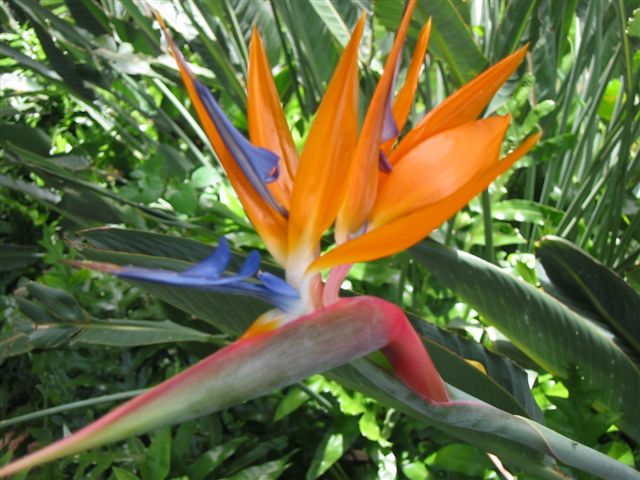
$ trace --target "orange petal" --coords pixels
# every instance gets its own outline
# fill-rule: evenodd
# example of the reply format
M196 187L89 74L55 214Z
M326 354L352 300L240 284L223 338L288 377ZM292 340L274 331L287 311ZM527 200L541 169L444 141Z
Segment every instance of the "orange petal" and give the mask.
M415 5L415 0L411 0L408 4L391 50L387 60L383 74L379 81L366 114L349 173L347 192L336 223L336 239L340 242L347 238L349 234L356 232L364 225L373 206L377 189L379 157L383 131L386 121L390 120L387 116L388 103L392 92L395 72Z
M474 121L431 137L419 144L404 157L386 177L381 184L373 211L370 218L370 226L372 230L389 222L432 204L452 194L488 168L498 160L502 141L509 123L509 116L503 116Z
M456 212L465 206L473 197L486 188L494 179L505 171L532 148L538 140L542 133L537 133L527 138L519 147L454 193L438 202L367 233L339 246L320 257L309 267L309 271L318 271L338 265L373 260L396 253L410 247L427 236Z
M528 47L525 46L496 64L465 85L448 97L421 120L415 128L408 133L404 139L399 143L389 159L392 164L396 163L418 144L430 136L476 119L486 107L497 91L516 69L523 59Z
M396 97L393 107L393 115L399 131L402 131L411 109L413 103L421 69L425 56L426 51L430 36L431 26L431 19L429 19L420 32L408 71L402 88Z
M312 259L318 247L321 236L334 220L344 194L348 164L356 144L358 123L358 47L364 26L365 16L362 15L340 60L323 98L308 136L297 170L289 215L289 250L292 256L287 267L288 280L295 285Z
M281 214L269 206L252 186L238 165L219 134L199 96L195 84L195 78L175 44L166 26L160 17L156 15L180 72L182 80L192 101L201 124L216 152L223 167L249 218L267 247L277 261L283 264L286 262L287 250L286 234L287 230L287 221Z
M277 180L267 185L278 202L288 210L290 205L292 182L298 164L298 154L294 143L284 114L260 36L254 26L251 39L248 78L248 123L250 139L254 145L268 149L280 157L280 174Z

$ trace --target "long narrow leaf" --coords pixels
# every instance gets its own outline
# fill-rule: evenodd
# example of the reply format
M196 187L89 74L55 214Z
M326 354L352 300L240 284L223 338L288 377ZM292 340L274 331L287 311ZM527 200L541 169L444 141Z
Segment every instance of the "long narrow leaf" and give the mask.
M451 250L428 240L411 251L434 275L482 314L483 318L495 326L519 348L538 364L560 378L567 378L573 370L577 368L585 390L595 394L597 408L621 415L620 427L633 438L640 439L640 410L636 408L637 399L640 395L640 370L624 352L601 330L550 296L511 276L497 267L465 252Z

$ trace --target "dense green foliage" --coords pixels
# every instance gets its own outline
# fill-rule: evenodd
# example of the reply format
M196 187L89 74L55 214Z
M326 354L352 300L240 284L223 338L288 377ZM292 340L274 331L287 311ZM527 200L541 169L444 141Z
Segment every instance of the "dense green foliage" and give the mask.
M203 258L224 234L239 254L261 246L215 159L155 25L140 3L126 0L0 0L0 289L0 464L89 423L121 400L165 379L233 340L265 307L257 302L145 288L63 263L78 258L178 268ZM391 300L410 312L446 382L504 410L545 423L548 427L631 466L640 464L640 412L635 404L640 396L640 265L640 7L637 1L522 0L477 2L422 0L408 37L412 45L423 22L432 16L434 28L412 122L486 67L528 41L531 54L487 110L513 115L507 150L541 126L545 133L539 146L432 236L462 254L428 240L408 252L354 268L345 287ZM480 440L436 428L424 417L403 415L403 408L354 380L347 367L211 416L57 462L31 473L29 478L188 479L317 478L498 478L499 470L479 447ZM176 40L237 127L245 128L247 41L254 23L263 37L293 136L301 145L321 95L361 9L371 14L360 53L362 97L370 97L402 12L401 1L215 1L156 3L176 32ZM499 455L508 470L538 479L563 473L580 478L591 478L569 467L542 469L510 455L506 445L484 444Z

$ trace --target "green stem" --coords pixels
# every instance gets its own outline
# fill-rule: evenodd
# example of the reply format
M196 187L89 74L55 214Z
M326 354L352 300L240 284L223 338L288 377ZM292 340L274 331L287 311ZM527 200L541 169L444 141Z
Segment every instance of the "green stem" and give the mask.
M485 259L491 263L495 263L495 254L493 242L493 236L491 212L491 202L488 190L484 190L481 195L481 201L482 205L484 229L485 243Z
M103 403L118 401L131 398L141 394L150 389L139 389L137 390L132 390L115 394L106 395L89 399L78 401L41 410L27 414L0 421L0 429L26 422L36 419L56 414L87 407Z

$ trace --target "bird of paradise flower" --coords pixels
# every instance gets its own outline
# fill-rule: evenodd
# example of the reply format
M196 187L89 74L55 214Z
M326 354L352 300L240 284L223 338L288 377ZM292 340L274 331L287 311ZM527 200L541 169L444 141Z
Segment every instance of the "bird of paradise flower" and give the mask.
M276 307L259 317L239 340L176 376L124 404L78 432L0 469L3 477L67 455L197 417L258 396L321 371L329 370L376 350L382 350L399 378L428 403L449 402L447 390L423 345L402 311L394 305L375 297L339 298L339 288L353 263L372 260L400 252L426 237L534 146L540 134L534 134L501 160L500 151L510 119L508 115L477 119L499 88L523 61L526 46L503 59L439 104L399 141L399 136L408 118L430 33L430 20L421 30L403 86L394 97L395 76L415 3L410 0L361 127L358 133L358 47L366 19L361 16L331 78L300 156L293 143L260 38L255 28L252 33L248 77L249 142L229 121L207 88L192 74L161 18L157 17L201 123L249 217L269 252L285 268L286 280L259 270L259 253L251 253L237 274L225 274L231 256L225 239L210 257L181 273L92 262L82 264L126 279L259 297ZM333 224L336 247L321 253L320 239ZM329 270L325 282L320 273Z

